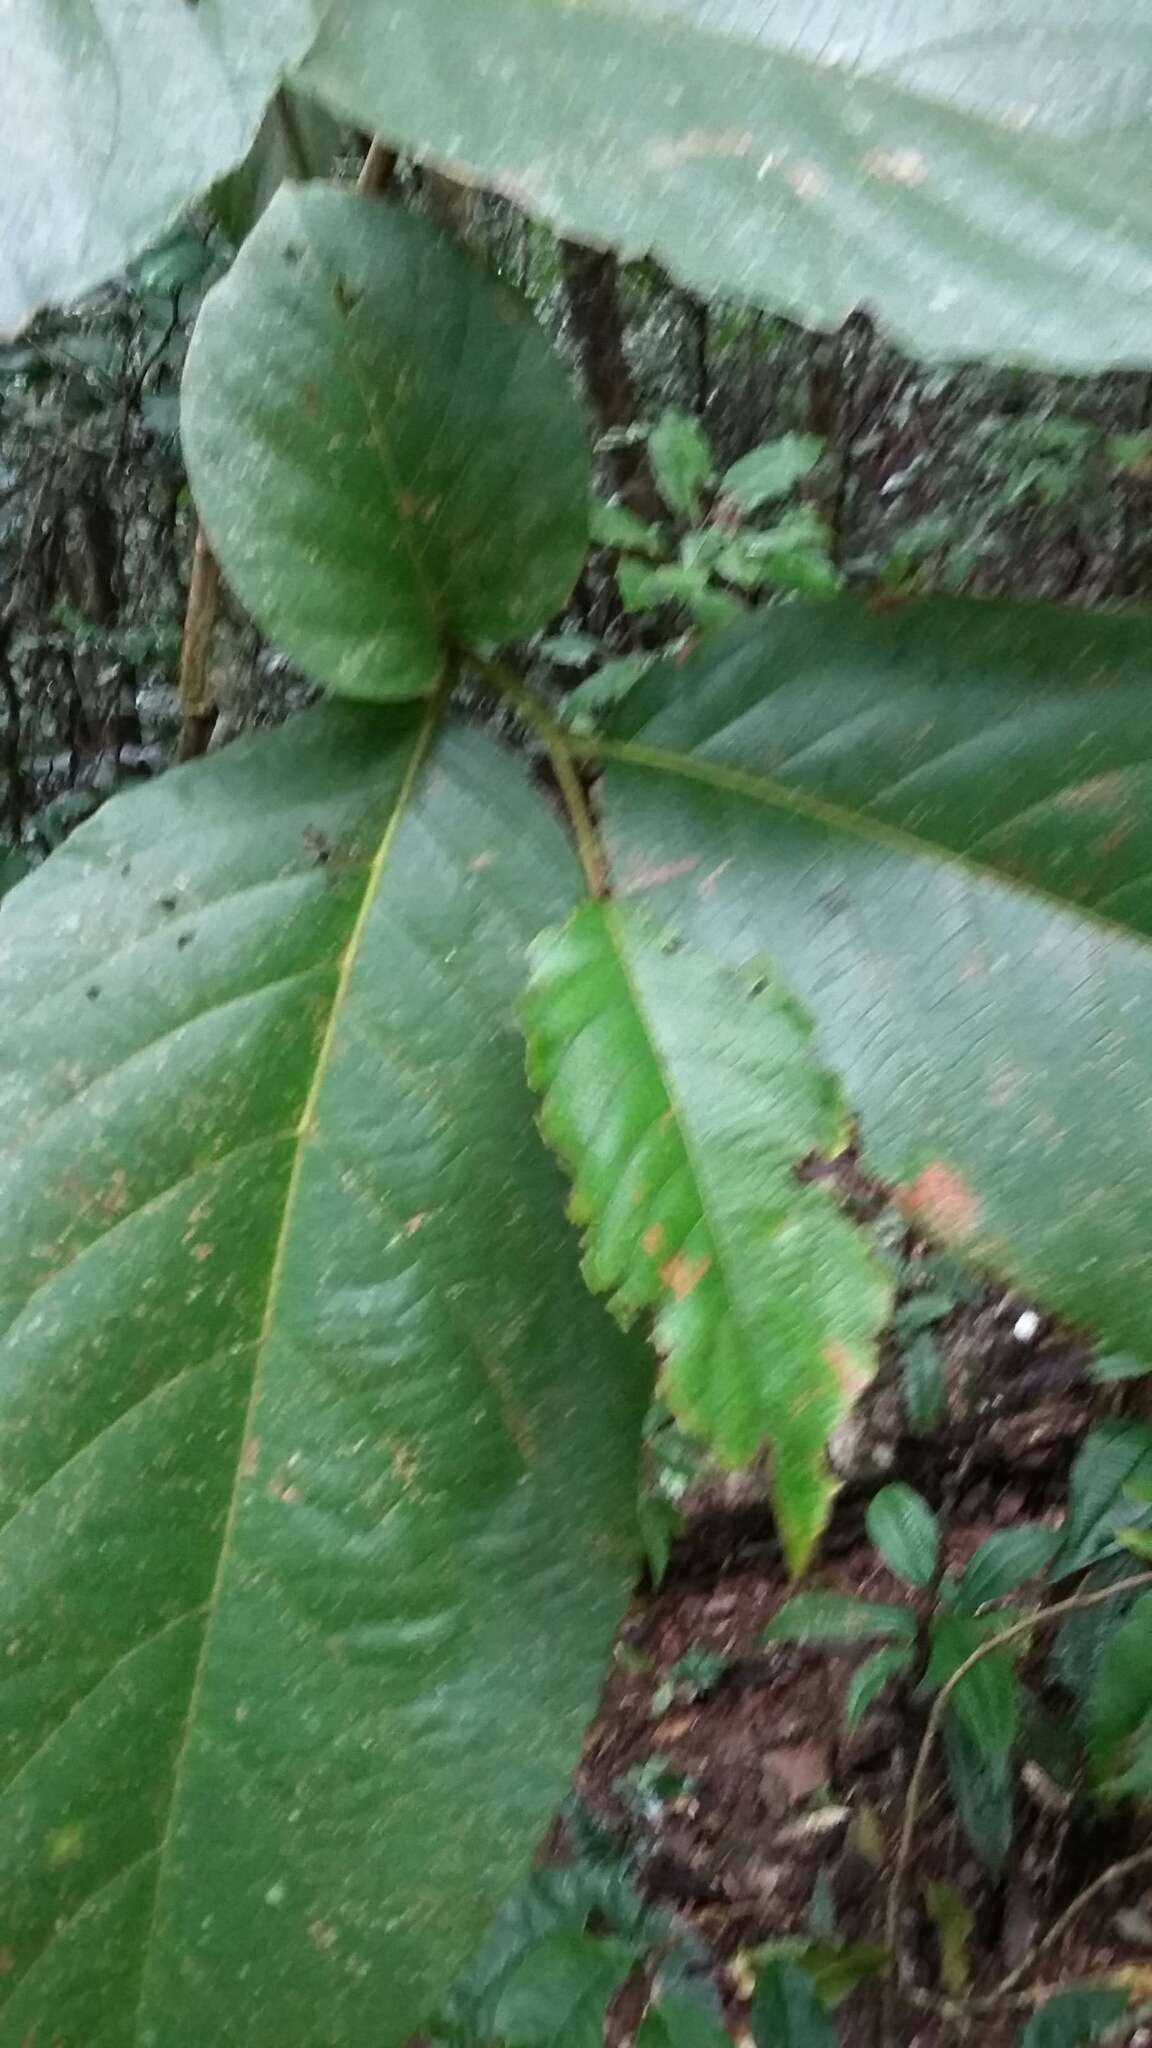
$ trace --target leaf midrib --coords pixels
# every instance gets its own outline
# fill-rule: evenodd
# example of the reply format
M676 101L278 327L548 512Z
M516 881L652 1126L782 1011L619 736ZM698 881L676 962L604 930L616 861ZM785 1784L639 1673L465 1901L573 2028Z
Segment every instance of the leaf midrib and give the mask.
M727 1254L715 1227L707 1192L707 1182L698 1163L695 1143L690 1134L690 1123L672 1079L668 1064L649 1024L648 1011L630 967L627 951L618 928L618 912L610 902L604 905L606 927L638 1023L650 1053L671 1111L698 1197L701 1217L705 1221L714 1252L728 1310L740 1334L741 1349L746 1361L753 1353L743 1315L736 1310L737 1296L731 1283ZM661 1295L657 1303L657 1314L666 1304L665 1297L671 1298L671 1292L661 1280Z
M207 1619L176 1756L163 1830L156 1846L157 1870L149 1927L141 1945L141 1977L133 2019L134 2037L139 2038L155 1948L167 1854L170 1849L174 1817L180 1806L191 1737L211 1655L214 1631L239 1511L245 1447L263 1390L265 1365L275 1326L290 1239L315 1117L361 948L391 853L425 763L441 714L443 692L437 692L415 737L411 757L394 799L391 814L366 874L363 896L342 955L331 1007L309 1088L297 1123L295 1152L285 1191L281 1221L270 1267L263 1317L255 1344L252 1383L236 1447L236 1467L212 1587L204 1606Z
M849 837L910 858L931 861L981 884L992 884L1014 892L1048 910L1078 919L1110 939L1122 938L1146 952L1152 951L1152 936L1074 898L1061 896L1037 883L985 863L959 851L831 801L794 790L767 777L635 743L569 736L568 745L588 761L611 761L670 774L716 788L826 826Z

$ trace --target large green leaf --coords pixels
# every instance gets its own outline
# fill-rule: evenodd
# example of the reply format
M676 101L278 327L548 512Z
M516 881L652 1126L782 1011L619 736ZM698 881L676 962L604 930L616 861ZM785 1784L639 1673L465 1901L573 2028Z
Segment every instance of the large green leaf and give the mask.
M890 1285L862 1236L838 1210L826 1185L801 1183L795 1170L808 1156L839 1152L847 1133L837 1086L812 1058L809 1025L794 1003L762 975L734 976L650 925L633 910L591 902L533 947L531 989L526 1005L530 1075L543 1094L542 1128L573 1172L572 1217L586 1229L585 1275L623 1321L654 1308L664 1394L682 1420L734 1464L771 1443L773 1497L785 1549L798 1569L823 1525L832 1488L824 1460L825 1441L874 1370L876 1338L890 1307Z
M46 303L72 300L122 268L175 220L189 202L242 159L253 142L271 92L284 69L304 53L314 30L319 0L262 0L257 8L231 0L171 0L142 7L134 0L0 0L0 131L4 139L4 174L0 186L0 334L14 332Z
M837 326L856 306L871 309L913 350L938 357L988 352L1073 365L1147 361L1152 354L1152 176L1148 111L1152 64L1152 0L1129 0L1105 13L1078 0L923 0L916 6L876 0L634 0L389 0L333 0L303 71L307 84L346 114L441 158L457 160L569 233L636 252L654 250L685 283L702 290L746 294L814 325Z
M72 2048L386 2048L407 2038L526 1861L570 1770L633 1565L636 1449L649 1381L644 1346L621 1338L582 1288L555 1170L533 1129L515 1013L527 940L579 895L560 827L498 748L475 732L430 747L424 717L333 706L111 804L5 901L0 917L0 1203L0 1644L0 2045Z
M1129 1349L1145 1346L1152 1286L1152 1200L1146 1163L1152 1144L1152 662L1145 620L949 600L876 613L847 602L777 611L678 665L653 670L617 715L603 794L619 889L735 963L767 955L817 1017L822 1049L861 1117L866 1153L921 1225Z
M333 186L282 186L226 277L206 301L187 356L182 409L184 443L197 506L226 576L258 621L311 674L349 696L380 699L419 695L435 687L451 644L514 638L544 624L566 598L579 573L587 541L588 460L579 411L560 364L520 301L428 221Z

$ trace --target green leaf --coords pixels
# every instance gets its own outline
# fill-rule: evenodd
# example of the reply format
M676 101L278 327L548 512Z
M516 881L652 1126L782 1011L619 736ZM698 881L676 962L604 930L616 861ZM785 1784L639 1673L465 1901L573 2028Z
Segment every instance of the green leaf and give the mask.
M659 559L664 551L664 541L659 525L646 522L621 502L593 500L590 512L590 538L595 544L626 550Z
M494 2031L503 2048L602 2048L604 2015L607 2005L635 1964L635 1953L630 1944L573 1933L558 1933L545 1938L525 1956L502 1991L494 2016Z
M1006 603L938 600L875 613L847 601L775 608L679 663L659 664L613 717L601 794L617 887L732 964L768 956L815 1015L822 1047L860 1116L866 1162L899 1189L909 1219L1120 1347L1144 1349L1152 1281L1152 1194L1143 1164L1152 1115L1142 1079L1152 1047L1152 713L1144 620Z
M186 205L243 158L251 146L277 79L305 52L315 29L315 0L269 0L256 11L221 0L141 9L130 0L105 0L79 8L70 0L19 0L6 11L3 116L5 172L0 192L0 334L17 331L45 304L72 301L117 272L163 235Z
M926 1587L935 1575L939 1558L940 1532L936 1517L923 1497L907 1484L895 1483L884 1487L874 1495L868 1506L866 1524L870 1539L891 1571L913 1586Z
M819 437L811 434L789 433L752 450L732 465L722 477L721 491L747 513L786 496L801 479L810 474L822 457L825 446Z
M772 1495L787 1556L798 1569L823 1525L834 1487L823 1457L828 1436L874 1370L876 1338L890 1305L890 1285L860 1232L839 1212L826 1187L798 1182L795 1165L812 1153L836 1153L845 1135L844 1109L834 1082L812 1059L808 1022L767 974L735 976L683 948L628 906L595 902L583 906L562 930L544 935L532 949L531 991L525 1010L530 1076L543 1097L542 1128L573 1174L572 1217L585 1231L585 1275L623 1323L652 1308L665 1397L679 1418L730 1463L741 1464L767 1442L773 1449Z
M571 631L544 638L539 644L538 652L554 664L563 668L585 668L590 662L601 660L605 652L604 642L592 634Z
M1134 1604L1136 1595L1120 1595L1114 1599L1070 1614L1057 1630L1052 1647L1051 1666L1058 1679L1077 1700L1084 1701L1089 1696L1102 1656L1115 1630ZM1094 1593L1132 1579L1139 1569L1128 1554L1112 1554L1086 1574L1079 1589L1086 1593Z
M947 1711L960 1719L980 1753L987 1757L1009 1753L1014 1744L1020 1721L1020 1697L1010 1649L1004 1648L986 1653L954 1688ZM944 1616L933 1624L929 1662L922 1685L925 1693L938 1691L984 1642L1007 1626L1009 1618L1002 1614L980 1618Z
M21 848L0 844L0 897L6 895L29 872L29 861Z
M957 1587L957 1613L970 1615L983 1605L1000 1598L1046 1569L1063 1543L1062 1533L1037 1524L1022 1524L990 1536L976 1551L961 1574Z
M437 159L456 159L578 240L656 253L681 282L700 292L759 300L812 327L834 329L863 304L915 355L951 358L983 353L1081 367L1148 362L1152 199L1145 109L1152 13L1144 0L1102 17L1081 1L1017 0L1009 15L978 0L927 0L915 9L857 0L848 17L796 0L718 8L712 0L598 0L597 6L527 6L517 0L396 0L385 10L358 0L334 0L305 66L307 84L364 127L399 138Z
M1058 1994L1038 2010L1029 2021L1019 2037L1018 2048L1082 2048L1112 2030L1129 2009L1129 1995L1125 1990L1104 1988L1075 1988Z
M877 1651L863 1662L852 1675L845 1692L844 1707L845 1726L849 1732L856 1728L889 1684L911 1668L911 1649L893 1646Z
M648 2009L636 2033L636 2048L731 2048L731 2037L718 2015L699 1999L684 1993L665 1994Z
M783 1642L806 1644L835 1642L856 1644L879 1638L891 1637L912 1640L916 1629L915 1616L907 1609L859 1600L833 1593L814 1592L796 1595L780 1609L761 1639L766 1643Z
M900 1354L901 1389L904 1408L910 1429L917 1434L929 1434L944 1417L946 1402L945 1365L939 1344L927 1329L902 1346Z
M152 2040L171 2048L332 2040L350 2048L397 2048L415 2029L529 1857L565 1786L634 1569L637 1454L650 1381L644 1347L621 1339L582 1288L554 1168L534 1134L515 1017L527 940L578 898L578 874L559 827L506 755L478 731L432 741L426 712L331 705L111 802L5 900L0 913L6 992L0 1015L0 1432L0 1630L7 1652L0 1698L0 1915L8 1966L0 1980L1 2048L40 2038L71 2048Z
M950 1790L965 1834L981 1862L994 1876L1002 1870L1011 1848L1013 1833L1013 1775L1010 1755L1003 1752L987 1753L975 1742L959 1715L949 1712L944 1717L942 1736Z
M281 185L287 181L327 177L331 173L348 131L327 112L302 94L281 88L274 96L250 151L241 165L215 187L210 196L211 211L229 239L238 246L251 231Z
M1131 1797L1146 1799L1152 1791L1152 1715L1136 1728L1126 1742L1121 1760L1123 1767L1116 1775L1106 1779L1100 1788L1103 1794L1112 1799Z
M451 646L522 636L544 625L565 600L580 570L586 542L588 464L579 416L563 370L519 301L425 219L337 188L287 186L275 196L225 279L207 298L190 346L184 385L184 441L193 493L224 573L256 620L309 674L349 696L380 699L424 695L439 681Z
M1112 1631L1098 1663L1087 1700L1086 1717L1091 1748L1099 1776L1110 1776L1117 1768L1122 1747L1152 1715L1152 1592L1139 1598L1129 1614Z
M648 454L657 486L664 501L672 510L687 516L694 516L701 491L713 478L712 454L707 439L697 421L688 414L669 408L648 435Z
M1145 1376L1152 1371L1152 1365L1146 1357L1124 1352L1112 1352L1098 1355L1092 1359L1089 1369L1091 1377L1097 1382L1105 1384L1131 1380Z
M645 655L620 658L607 662L593 675L564 697L554 712L558 723L577 731L587 731L595 726L597 714L620 702L639 681L651 665L653 657Z
M1129 1498L1130 1490L1152 1480L1152 1430L1143 1424L1116 1419L1107 1421L1090 1432L1078 1452L1069 1478L1068 1513L1058 1563L1061 1574L1070 1574L1096 1562L1113 1543L1119 1530L1141 1517L1141 1506Z
M707 570L703 567L668 564L649 568L624 557L617 566L617 583L622 603L627 611L654 609L671 602L683 605L703 632L726 627L744 616L744 605L733 596L710 585Z
M797 1963L787 1960L768 1962L760 1971L750 2007L749 2026L755 2048L838 2048L839 2030L826 2013L809 1978Z
M676 1931L670 1916L646 1906L618 1865L611 1868L583 1861L532 1872L503 1906L480 1944L456 1979L430 2024L434 2039L465 2044L491 2044L496 2036L496 2009L503 1992L529 1954L544 1941L559 1934L584 1936L590 1924L628 1946L634 1962L656 1947L667 1947Z
M840 2006L859 1984L882 1973L887 1953L881 1945L863 1942L842 1943L830 1937L812 1941L796 1936L782 1936L761 1945L748 1958L763 1969L765 1965L784 1962L794 1966L809 1982L821 2006L830 2012Z
M212 265L212 257L203 236L180 230L165 238L145 253L133 267L130 278L133 288L141 294L171 295L200 282Z
M940 1960L940 1975L945 1990L955 1998L962 1995L971 1978L969 1945L975 1924L975 1917L965 1898L954 1885L946 1881L934 1881L925 1886L925 1904L936 1931Z

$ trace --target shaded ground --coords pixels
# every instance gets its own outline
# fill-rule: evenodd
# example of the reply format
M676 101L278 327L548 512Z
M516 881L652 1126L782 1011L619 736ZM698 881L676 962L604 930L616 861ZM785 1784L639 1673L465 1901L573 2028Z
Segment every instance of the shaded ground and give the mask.
M839 1938L878 1942L909 1776L923 1729L923 1708L887 1695L845 1739L839 1709L846 1677L875 1645L837 1651L762 1645L763 1632L787 1591L770 1517L748 1478L703 1483L661 1589L637 1598L623 1628L600 1712L590 1732L575 1788L590 1815L619 1835L651 1901L674 1908L703 1937L716 1961L722 1995L738 2021L741 1954L768 1940L809 1931L815 1895L818 1915L833 1910ZM1014 1336L1024 1304L1000 1294L956 1311L945 1330L949 1417L927 1441L903 1433L893 1371L881 1377L848 1455L853 1468L811 1585L874 1600L908 1598L878 1563L863 1533L863 1513L879 1475L906 1479L923 1490L946 1521L951 1562L963 1562L988 1534L1024 1519L1060 1519L1070 1458L1102 1396L1086 1377L1084 1347L1055 1327L1041 1326L1032 1342ZM979 1996L1027 1957L1039 1935L1098 1872L1145 1842L1132 1823L1072 1820L1051 1782L1032 1768L1017 1797L1016 1841L1003 1881L991 1881L969 1849L934 1772L908 1883L903 1941L918 1984L940 1993L938 1939L924 1903L925 1887L944 1878L958 1889L973 1914L967 1996ZM1102 1898L1034 1976L1065 1984L1121 1966L1152 1968L1152 1874L1146 1886ZM703 1652L723 1660L723 1669L704 1696L658 1697L670 1668ZM862 1988L842 2010L845 2048L879 2048L879 1996ZM905 2007L897 2037L908 2048L932 2048L966 2038L952 2022ZM1010 2048L1023 2021L1015 2014L979 2023L980 2048ZM1152 2042L1152 2032L1137 2028L1128 2037L1134 2045Z

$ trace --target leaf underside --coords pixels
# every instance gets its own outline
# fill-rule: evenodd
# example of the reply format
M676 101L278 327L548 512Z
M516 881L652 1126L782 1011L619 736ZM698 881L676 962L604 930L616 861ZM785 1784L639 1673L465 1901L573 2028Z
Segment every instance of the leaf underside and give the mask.
M330 707L110 804L4 902L0 923L5 999L0 1015L0 1433L0 1880L2 2048L42 2039L58 2048L279 2048L285 2040L364 2048L405 2041L526 1860L566 1783L634 1566L637 1441L651 1380L644 1346L617 1333L582 1287L557 1175L532 1128L515 1008L538 915L564 916L579 885L558 825L498 748L475 732L430 745L423 716Z
M820 1047L860 1115L866 1162L896 1186L910 1220L1127 1349L1143 1346L1152 1278L1152 1204L1145 1165L1152 1140L1152 672L1145 623L1018 605L942 600L875 614L852 603L789 607L644 680L615 717L602 795L618 890L734 964L770 956L818 1022Z
M825 1519L832 1488L823 1455L827 1438L874 1370L876 1337L891 1304L888 1281L824 1185L800 1183L795 1169L812 1154L834 1154L845 1142L845 1114L834 1081L813 1061L808 1024L790 997L762 976L736 976L681 948L632 910L590 902L532 948L532 980L525 1008L530 1076L543 1095L542 1128L574 1174L571 1214L586 1232L585 1276L624 1322L653 1309L663 1391L679 1418L732 1464L771 1444L773 1497L787 1554L799 1569Z
M255 9L222 0L142 8L132 0L6 0L1 10L4 62L0 70L0 130L4 137L4 176L0 184L0 334L14 334L45 304L68 303L120 271L249 150L279 77L304 53L315 29L316 0L265 0Z
M1132 0L1109 20L1080 0L1019 0L1007 11L978 0L930 0L898 9L888 0L781 0L769 7L752 0L594 0L594 5L541 6L532 0L394 0L385 10L361 0L334 0L302 70L305 85L357 122L466 167L576 238L658 256L692 289L751 297L813 326L836 327L863 305L916 354L949 357L987 353L1071 367L1146 362L1152 352L1152 174L1148 147L1152 0Z

